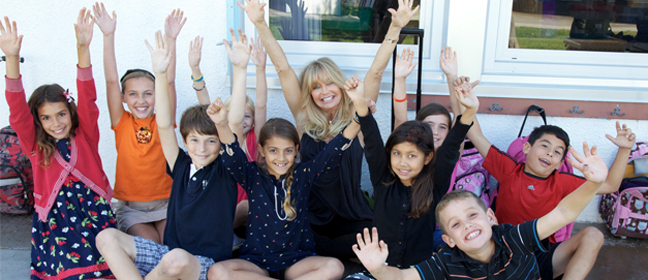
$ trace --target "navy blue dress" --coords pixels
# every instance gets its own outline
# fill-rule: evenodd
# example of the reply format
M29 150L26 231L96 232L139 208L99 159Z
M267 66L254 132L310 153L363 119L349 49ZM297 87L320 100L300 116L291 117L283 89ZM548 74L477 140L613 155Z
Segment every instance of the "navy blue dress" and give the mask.
M283 208L283 201L287 193L286 174L277 179L258 166L256 162L250 163L236 141L228 145L223 144L225 149L221 156L223 163L236 181L247 191L249 204L247 236L245 244L240 250L241 258L249 261L263 269L270 271L279 271L287 268L306 257L315 255L315 247L308 217L308 202L311 188L325 170L338 166L343 152L343 146L352 140L345 139L341 134L328 143L326 147L311 160L298 164L293 172L293 179L291 191L291 196L297 215L293 221L288 221L287 216Z

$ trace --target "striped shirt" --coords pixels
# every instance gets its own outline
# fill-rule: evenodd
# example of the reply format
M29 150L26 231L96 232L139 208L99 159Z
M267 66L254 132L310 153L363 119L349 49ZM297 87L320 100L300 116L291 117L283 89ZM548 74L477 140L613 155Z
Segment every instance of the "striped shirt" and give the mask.
M537 250L546 251L547 242L542 242L537 235L536 225L537 219L514 226L507 224L493 226L493 240L495 244L495 251L488 264L483 263L472 259L457 247L451 248L443 244L440 251L429 259L422 262L415 266L422 280L440 279L541 279L537 262L533 253Z

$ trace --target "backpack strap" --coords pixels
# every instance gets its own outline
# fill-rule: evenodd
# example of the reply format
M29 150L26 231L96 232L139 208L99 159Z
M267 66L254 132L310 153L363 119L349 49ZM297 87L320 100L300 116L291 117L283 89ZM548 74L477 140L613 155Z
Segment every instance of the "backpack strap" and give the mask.
M520 131L518 135L518 138L521 137L527 118L530 112L535 112L539 113L542 118L545 125L547 124L545 110L537 105L531 105L527 110Z

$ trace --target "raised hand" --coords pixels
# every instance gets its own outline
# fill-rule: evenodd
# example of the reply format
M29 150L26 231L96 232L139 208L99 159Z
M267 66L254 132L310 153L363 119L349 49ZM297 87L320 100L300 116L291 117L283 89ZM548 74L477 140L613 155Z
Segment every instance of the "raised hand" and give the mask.
M413 62L414 55L414 51L407 48L403 50L401 55L397 57L395 68L395 78L406 78L413 70L416 66L418 62Z
M257 24L265 22L264 13L263 7L264 8L266 4L267 3L259 3L259 0L245 0L246 5L244 5L237 1L237 5L243 9L247 13L248 17L253 24Z
M608 169L606 165L597 152L597 147L593 146L590 151L587 142L583 142L583 155L579 154L571 145L569 148L571 155L568 159L571 165L582 172L584 177L589 181L595 183L602 183L606 180L608 173Z
M156 46L155 50L149 43L148 40L144 40L151 54L152 64L152 70L157 74L166 73L171 60L171 56L167 47L165 44L161 31L156 31Z
M15 21L10 21L8 17L4 16L5 26L0 21L0 47L7 58L8 57L19 57L19 53L21 48L21 44L23 37L23 35L18 36L17 25Z
M348 79L345 83L344 87L347 94L352 101L360 100L364 101L364 84L357 75L354 75ZM362 102L365 103L367 102Z
M223 40L229 59L233 66L241 68L246 68L250 57L251 48L248 44L247 37L239 28L238 31L239 35L238 39L232 27L230 31L232 39L232 46L225 39Z
M445 74L448 81L453 81L457 78L458 72L457 57L456 52L452 51L452 47L447 46L441 50L440 61L440 66L442 70Z
M227 126L227 110L220 97L217 97L216 100L209 105L206 111L209 116L216 126L223 126L223 125Z
M78 46L89 46L92 39L93 32L94 18L86 8L82 8L79 13L76 25L74 24L77 41Z
M184 12L179 9L174 9L171 14L166 17L164 26L165 30L165 34L163 35L176 39L186 21L187 18L184 17Z
M200 64L203 40L203 37L197 36L194 40L190 42L189 61L190 68L194 68L199 66Z
M106 10L106 9L103 3L95 3L93 6L93 10L95 22L105 36L108 36L114 34L116 27L116 19L117 17L115 11L112 11L112 19Z
M250 44L252 51L250 57L251 61L258 67L266 67L267 53L264 48L264 47L261 43L260 37L257 37L256 41L256 45L252 39L250 43Z
M412 10L414 0L398 0L399 6L397 11L392 8L387 9L392 15L392 25L399 28L404 28L410 20L413 15L419 10L420 6L416 7ZM253 1L259 1L255 0Z
M373 227L371 235L370 235L368 227L363 230L364 237L364 241L361 233L357 233L357 244L354 244L352 248L358 258L369 272L375 272L380 270L385 267L385 262L389 254L387 244L381 240L379 241L377 228Z
M465 76L460 76L462 77L457 78L452 82L454 87L457 88L461 86L462 84L471 82L470 81L470 78ZM471 89L477 86L480 82L479 80L476 81L469 85Z
M456 86L455 92L457 100L467 109L472 109L476 110L479 106L479 101L472 89L474 87L466 81L458 86ZM475 82L478 83L479 81Z
M617 135L618 136L614 137L608 134L605 135L607 139L608 139L621 149L621 148L630 149L634 146L636 139L636 134L632 133L631 129L626 126L626 124L621 125L619 121L617 121L616 124Z

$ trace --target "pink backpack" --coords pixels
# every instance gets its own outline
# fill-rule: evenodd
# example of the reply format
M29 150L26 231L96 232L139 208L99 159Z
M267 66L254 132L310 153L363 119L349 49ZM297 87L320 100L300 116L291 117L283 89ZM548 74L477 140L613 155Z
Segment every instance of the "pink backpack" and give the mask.
M529 135L523 137L521 136L528 116L530 112L537 112L541 116L543 121L545 125L547 124L545 110L537 105L531 105L526 112L524 120L521 128L517 138L510 144L507 150L507 154L511 156L519 163L524 163L526 160L526 155L523 151L524 144L528 141ZM573 227L573 223L571 223L557 231L554 235L555 240L559 242L563 241L571 237ZM558 169L559 172L572 173L573 175L573 168L566 159ZM569 156L569 152L568 152L566 156Z
M448 192L455 190L464 190L474 192L485 203L487 207L490 207L496 195L496 190L497 182L482 166L484 159L478 151L467 138L464 143L464 149L461 156L456 165L451 176L450 186Z
M620 189L615 192L604 195L601 200L599 210L601 216L605 221L612 234L619 237L648 238L648 177L644 176L624 179L621 183Z

